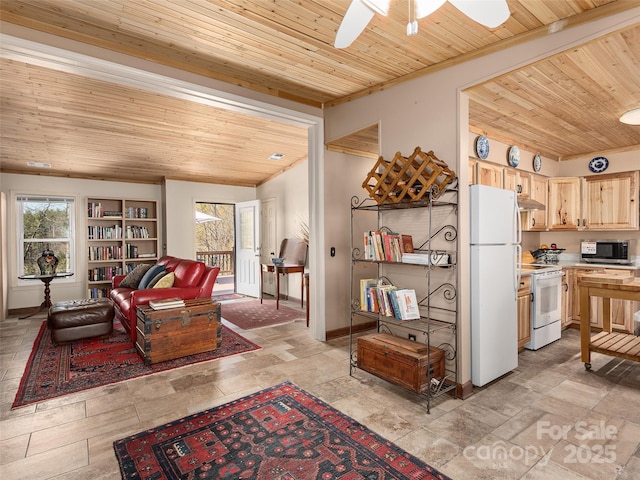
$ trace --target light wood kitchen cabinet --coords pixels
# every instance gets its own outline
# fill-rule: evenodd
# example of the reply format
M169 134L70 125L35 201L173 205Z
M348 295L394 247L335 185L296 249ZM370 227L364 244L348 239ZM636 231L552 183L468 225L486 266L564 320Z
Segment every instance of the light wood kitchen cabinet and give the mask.
M547 212L549 209L547 206L548 202L548 178L540 175L532 174L530 176L530 198L542 204L547 208L544 210L534 210L522 212L522 227L523 231L547 231Z
M503 168L497 165L482 161L478 161L476 165L476 183L479 184L499 188L503 188Z
M471 186L471 184L476 184L476 163L477 163L475 159L469 159L468 168L468 182Z
M525 198L529 198L530 192L531 175L526 172L522 172L513 168L503 168L503 187L504 189L516 191L518 197Z
M570 285L573 280L573 276L574 274L573 269L563 269L562 283L561 286L562 290L561 301L561 325L563 329L569 326L572 322L572 318L570 310L571 300L571 292Z
M518 350L520 351L524 349L524 345L530 342L531 338L531 277L528 275L521 277L517 298L518 324Z
M576 177L557 177L548 179L548 213L547 218L550 230L578 230L581 225L581 179Z
M567 282L569 286L568 297L567 301L569 306L571 317L567 324L572 323L579 326L580 320L580 302L578 284L582 277L595 273L601 274L610 273L621 275L635 276L634 270L630 270L609 268L586 268L576 267L565 270L568 272ZM611 299L611 325L614 330L626 333L633 333L633 314L640 309L640 302L634 302L626 300L616 299ZM590 306L591 322L592 327L601 329L603 326L603 300L599 297L592 297Z
M601 175L585 177L561 177L548 179L548 214L549 230L638 230L640 223L640 212L638 206L638 188L640 175L638 171Z
M638 229L639 223L638 192L639 177L639 171L584 177L584 191L585 200L583 206L583 218L582 225L584 229L601 230L621 230Z

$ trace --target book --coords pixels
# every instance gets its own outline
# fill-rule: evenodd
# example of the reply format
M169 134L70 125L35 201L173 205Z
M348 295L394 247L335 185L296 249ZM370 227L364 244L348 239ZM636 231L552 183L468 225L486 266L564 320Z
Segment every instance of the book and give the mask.
M176 308L184 307L185 305L184 300L179 298L169 298L171 299L153 300L149 301L149 305L152 309L156 310Z
M360 279L360 307L361 311L369 311L369 302L368 300L370 292L370 288L376 284L376 280L371 278L367 279Z
M402 234L400 235L401 239L401 252L404 253L414 253L414 247L413 243L412 236L407 234Z
M401 320L410 320L419 319L420 315L415 290L411 289L400 289L395 292L399 309Z

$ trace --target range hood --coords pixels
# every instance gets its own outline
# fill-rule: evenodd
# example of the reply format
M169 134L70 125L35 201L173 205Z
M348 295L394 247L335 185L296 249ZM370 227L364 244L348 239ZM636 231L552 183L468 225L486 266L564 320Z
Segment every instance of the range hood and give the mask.
M518 206L521 211L542 210L546 210L545 205L535 200L528 198L518 198Z

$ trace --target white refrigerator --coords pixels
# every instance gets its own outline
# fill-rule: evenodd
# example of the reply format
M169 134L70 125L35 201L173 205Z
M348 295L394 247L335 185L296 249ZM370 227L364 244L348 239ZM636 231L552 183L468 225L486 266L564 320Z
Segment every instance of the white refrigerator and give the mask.
M470 269L471 303L471 379L474 386L482 386L518 367L517 314L517 294L519 280L517 266L521 257L521 246L520 216L515 192L481 185L471 185L470 190L470 248L471 262Z

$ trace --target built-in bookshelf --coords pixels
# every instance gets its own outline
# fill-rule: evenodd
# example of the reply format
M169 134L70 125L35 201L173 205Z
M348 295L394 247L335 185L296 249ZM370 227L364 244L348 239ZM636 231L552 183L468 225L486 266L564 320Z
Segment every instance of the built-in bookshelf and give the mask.
M139 263L155 263L158 258L158 213L156 201L109 198L87 198L87 289L89 298L109 297L113 276L130 273Z

